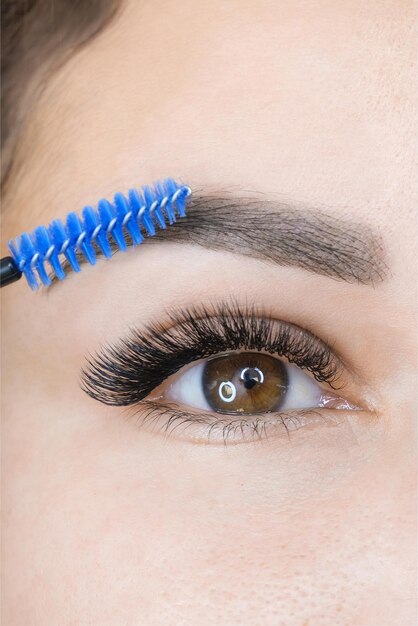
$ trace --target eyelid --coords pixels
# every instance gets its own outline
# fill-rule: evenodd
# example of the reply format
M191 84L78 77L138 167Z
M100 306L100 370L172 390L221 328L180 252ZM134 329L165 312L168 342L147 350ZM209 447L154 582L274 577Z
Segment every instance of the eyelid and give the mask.
M304 409L296 411L285 411L259 415L241 417L237 415L224 415L186 410L173 403L160 403L150 400L145 400L135 407L129 407L131 414L129 418L135 417L135 422L139 429L145 428L149 432L185 441L189 440L196 444L227 445L254 442L272 438L289 438L301 430L305 432L312 429L334 427L344 423L347 419L347 411L331 410L324 411L317 408ZM364 410L357 408L356 413Z

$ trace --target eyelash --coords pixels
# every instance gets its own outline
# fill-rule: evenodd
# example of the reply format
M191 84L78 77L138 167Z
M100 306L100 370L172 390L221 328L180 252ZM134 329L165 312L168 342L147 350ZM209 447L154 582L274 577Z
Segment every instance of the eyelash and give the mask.
M318 382L324 382L334 389L344 366L341 360L328 345L310 332L288 322L275 320L270 316L260 316L254 307L241 308L238 304L219 304L212 308L200 306L169 314L169 327L154 322L142 331L133 328L127 337L116 344L103 346L93 358L87 358L87 364L81 375L81 387L91 397L105 404L115 406L129 406L141 403L150 407L152 403L146 400L147 396L170 376L191 362L225 352L240 350L262 350L279 357L284 357L291 363L311 372ZM180 415L185 419L183 410Z
M150 401L144 401L141 412L140 418L141 423L146 424L151 427L162 419L163 423L159 427L167 436L173 434L176 429L202 426L202 432L198 433L194 430L194 439L206 442L230 444L231 440L237 442L268 438L272 428L275 433L281 428L288 434L308 423L312 425L316 419L325 424L337 424L339 419L335 416L325 418L320 411L313 409L300 409L296 415L294 411L275 413L271 413L267 418L258 416L244 418L240 417L233 418L229 415L222 416L218 414L215 419L212 414L194 413L183 410L179 410L170 405L161 404Z

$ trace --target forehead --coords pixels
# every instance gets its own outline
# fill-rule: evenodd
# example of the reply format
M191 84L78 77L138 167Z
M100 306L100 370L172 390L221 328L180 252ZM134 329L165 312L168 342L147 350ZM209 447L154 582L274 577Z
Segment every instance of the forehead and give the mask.
M339 213L368 212L390 217L394 211L411 209L411 181L408 177L408 152L413 150L411 69L414 35L410 30L412 3L301 1L292 2L231 0L200 3L174 0L157 9L154 3L129 2L111 27L73 57L51 77L31 114L16 157L22 166L12 195L15 206L25 207L24 226L25 230L119 190L166 176L209 185L271 191L332 208Z

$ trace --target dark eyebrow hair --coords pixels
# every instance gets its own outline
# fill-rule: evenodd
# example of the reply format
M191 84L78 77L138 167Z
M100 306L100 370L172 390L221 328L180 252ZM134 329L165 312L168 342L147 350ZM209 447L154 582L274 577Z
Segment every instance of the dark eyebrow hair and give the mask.
M154 237L147 237L141 245L154 244L166 241L196 245L213 250L222 250L251 257L278 265L299 267L309 272L348 282L373 285L387 277L387 270L383 245L380 238L368 225L337 218L322 211L259 196L255 197L232 194L218 196L194 192L187 210L187 217L179 220L165 230L159 229ZM87 262L80 253L79 263ZM118 248L112 241L112 249L118 252ZM69 264L65 261L63 265L65 270Z

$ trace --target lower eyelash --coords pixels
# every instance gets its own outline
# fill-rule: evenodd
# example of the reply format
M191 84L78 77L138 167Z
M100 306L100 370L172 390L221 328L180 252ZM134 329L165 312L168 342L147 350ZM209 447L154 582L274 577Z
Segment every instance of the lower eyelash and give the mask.
M334 416L325 418L319 409L307 409L277 413L273 413L263 416L255 416L243 418L238 416L234 418L230 415L195 413L178 409L175 405L163 404L152 401L143 400L137 405L135 413L137 422L142 426L157 427L159 433L164 432L168 437L178 434L207 443L219 442L225 444L238 443L268 439L271 435L280 433L289 436L291 432L297 430L306 425L310 425L319 420L323 423L335 423L342 418Z

